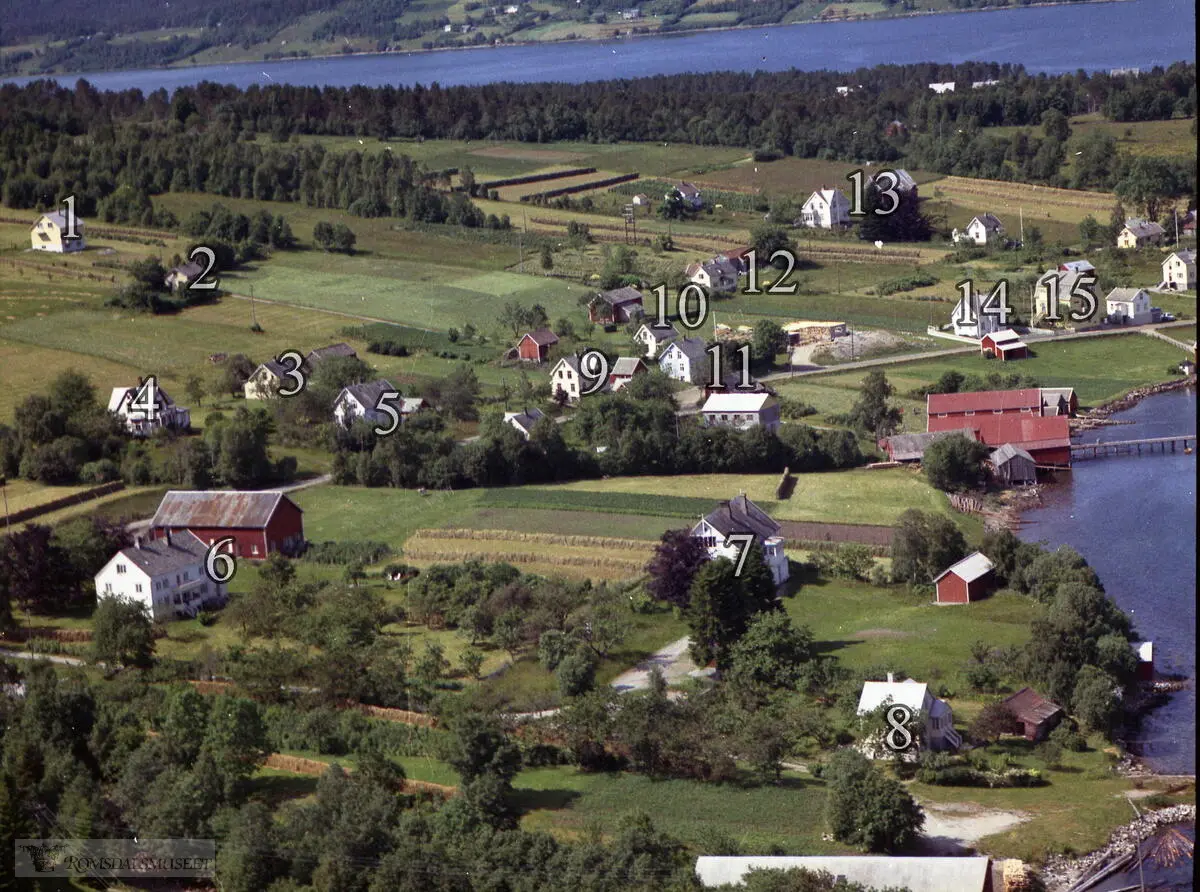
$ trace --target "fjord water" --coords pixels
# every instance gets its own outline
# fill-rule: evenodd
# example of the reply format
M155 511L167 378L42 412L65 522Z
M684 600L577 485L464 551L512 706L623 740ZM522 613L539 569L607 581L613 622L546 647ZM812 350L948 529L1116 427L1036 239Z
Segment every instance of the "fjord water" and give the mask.
M470 85L498 82L580 82L695 72L809 70L847 71L883 64L985 62L1020 63L1032 74L1161 65L1195 59L1196 4L1190 0L1126 0L1118 2L1064 4L841 23L819 23L601 41L550 43L405 54L377 54L320 59L259 62L58 76L59 82L72 86L81 75L101 90L140 89L145 93L208 81L244 87L274 83L311 86ZM20 84L31 78L13 78Z
M1041 508L1026 513L1019 537L1026 541L1046 540L1051 548L1064 543L1077 549L1098 572L1107 592L1131 617L1140 636L1153 641L1157 671L1186 675L1193 685L1171 695L1168 704L1148 713L1134 739L1149 765L1161 773L1195 773L1196 669L1196 454L1186 455L1181 451L1083 460L1050 489ZM1102 428L1082 434L1077 442L1128 440L1196 432L1197 405L1195 388L1153 396L1112 418L1136 423Z

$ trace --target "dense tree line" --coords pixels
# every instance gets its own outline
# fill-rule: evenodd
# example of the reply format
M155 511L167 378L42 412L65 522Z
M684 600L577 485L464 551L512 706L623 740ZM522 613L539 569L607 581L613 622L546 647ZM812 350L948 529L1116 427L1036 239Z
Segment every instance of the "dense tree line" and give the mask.
M985 63L925 64L864 69L846 75L829 72L731 73L682 75L582 84L494 84L483 87L335 88L275 86L240 89L206 83L174 91L101 93L82 81L72 91L47 82L0 87L0 171L6 204L17 207L52 206L65 194L76 193L86 216L122 182L149 194L176 189L342 208L363 216L401 216L416 220L481 225L477 212L464 195L448 197L421 186L423 171L397 152L328 154L317 146L268 146L240 141L245 133L267 133L284 140L290 133L415 138L676 142L761 147L781 154L852 161L894 162L959 175L1056 182L1071 135L1064 116L1098 110L1117 121L1195 114L1195 65L1179 63L1131 77L1103 73L1029 76L1018 66ZM1128 177L1130 163L1101 134L1082 140L1075 184L1110 188ZM931 81L1000 79L998 85L936 96L926 88ZM1183 159L1168 160L1177 195L1194 191L1195 172ZM987 128L1004 125L1025 128L1009 136L993 137ZM864 87L842 97L834 88L850 79ZM73 138L87 133L85 150Z

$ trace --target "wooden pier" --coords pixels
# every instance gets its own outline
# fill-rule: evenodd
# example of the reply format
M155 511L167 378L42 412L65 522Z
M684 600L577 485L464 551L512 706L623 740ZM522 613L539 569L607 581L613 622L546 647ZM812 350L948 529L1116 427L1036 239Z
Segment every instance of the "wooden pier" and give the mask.
M1174 436L1080 444L1071 444L1071 454L1073 460L1119 455L1134 455L1183 451L1195 447L1196 434L1187 434Z

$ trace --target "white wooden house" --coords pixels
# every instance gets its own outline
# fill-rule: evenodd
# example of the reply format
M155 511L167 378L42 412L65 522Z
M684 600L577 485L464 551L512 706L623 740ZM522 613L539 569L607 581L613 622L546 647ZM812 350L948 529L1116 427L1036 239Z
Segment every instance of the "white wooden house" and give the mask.
M869 681L864 682L857 709L858 716L868 715L883 705L902 705L924 716L925 746L933 750L953 750L961 746L962 739L953 726L953 716L951 708L947 702L933 696L927 685L908 678L902 682L896 682L892 673L888 673L886 682ZM873 758L891 754L880 740L866 740L863 745L867 756Z
M539 408L526 408L521 412L505 412L503 418L504 422L516 429L524 439L528 440L535 425L545 415Z
M1106 311L1110 321L1123 324L1144 324L1153 321L1151 310L1149 293L1143 289L1131 288L1115 288L1106 296Z
M760 427L772 432L777 431L780 425L780 406L778 400L769 393L739 392L733 390L725 393L713 393L705 402L701 410L702 417L706 426L726 426L744 430L753 427Z
M648 359L656 359L660 353L671 342L679 338L679 333L670 322L665 326L659 326L648 323L643 323L634 335L634 341L642 347L644 357Z
M1117 248L1130 249L1161 244L1165 237L1165 231L1161 225L1156 222L1150 222L1140 219L1129 219L1117 237Z
M1070 316L1071 311L1081 312L1085 309L1083 300L1073 296L1079 291L1090 293L1096 298L1094 273L1076 269L1065 270L1061 268L1049 271L1039 277L1034 287L1034 307L1033 318L1035 322L1043 320L1049 312L1049 296L1052 288L1057 287L1058 313L1061 322L1065 323L1079 321ZM1052 280L1057 282L1056 287L1050 284ZM1098 299L1095 306L1099 306Z
M1197 275L1196 250L1179 250L1169 255L1162 263L1162 274L1163 278L1160 288L1178 291L1196 289Z
M631 357L619 356L613 364L610 371L607 384L607 389L612 392L617 392L629 384L636 375L647 373L647 366L640 357Z
M193 283L199 280L205 271L205 266L195 262L189 262L169 269L165 278L165 283L169 290L176 293L187 288Z
M278 397L280 388L294 389L296 383L287 376L288 367L274 360L269 360L259 365L246 381L243 386L244 398L248 400L264 400Z
M1003 236L1005 231L1002 223L996 216L990 213L984 213L973 218L962 231L954 230L952 234L953 241L957 243L968 241L980 246L984 246L997 241Z
M777 587L789 579L789 568L780 526L744 494L740 494L734 498L721 504L698 522L689 535L700 540L706 549L710 560L725 557L735 562L739 560L741 547L738 542L726 543L732 534L752 534L762 550L764 560Z
M659 359L659 367L670 378L693 384L701 383L710 372L711 360L707 353L705 340L698 338L680 338L667 345Z
M801 210L801 222L805 227L829 229L850 226L850 206L847 197L838 189L825 188L813 192L805 202Z
M68 238L68 221L66 216L62 211L40 215L31 228L31 250L57 253L69 253L85 250L85 234L84 221L76 216L75 223L75 231L77 238Z
M987 295L973 291L969 299L961 295L951 317L953 332L957 336L980 339L1001 329L1001 324L998 315L981 312Z
M736 290L738 278L738 269L734 264L726 260L713 259L707 261L691 263L685 270L685 274L689 281L699 285L710 291L729 292Z
M332 412L335 422L343 427L351 427L356 421L363 420L375 424L386 429L392 426L391 414L380 408L380 401L384 394L398 390L390 381L379 379L374 381L345 386L335 399ZM398 397L384 402L393 407L403 422L404 415L416 410L415 404L406 414L402 409L402 398ZM411 400L414 404L419 401Z
M135 537L134 544L118 551L94 577L98 598L120 598L144 605L153 622L161 622L177 618L195 616L199 610L219 606L225 602L226 590L225 585L211 581L205 571L205 560L209 546L190 531L179 531L154 540Z
M186 430L190 427L190 411L186 408L177 406L162 387L154 387L155 409L149 412L140 400L135 408L135 399L141 387L113 387L108 404L108 410L119 417L129 432L136 436L146 436L159 429Z
M928 86L930 90L937 94L942 94L955 91L956 82L952 81L950 82L943 82L929 83Z
M580 399L584 385L578 356L571 354L561 358L550 371L550 385L552 398L558 399L558 392L562 391L569 402L574 402Z

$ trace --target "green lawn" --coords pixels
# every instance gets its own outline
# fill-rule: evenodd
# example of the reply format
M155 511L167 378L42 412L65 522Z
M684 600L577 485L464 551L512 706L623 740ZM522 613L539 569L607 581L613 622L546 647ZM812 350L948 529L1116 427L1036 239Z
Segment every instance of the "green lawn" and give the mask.
M530 830L542 830L570 840L597 831L607 836L615 835L624 816L639 810L651 815L657 827L701 851L718 848L723 838L730 838L746 851L765 853L778 849L790 854L833 854L851 851L843 846L823 841L825 792L824 782L788 772L779 786L748 783L707 784L684 780L656 780L633 774L584 774L571 767L525 769L514 781L519 806L525 811L521 826Z

